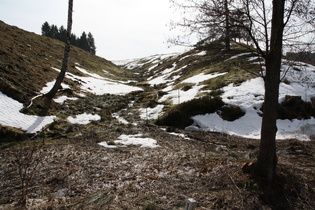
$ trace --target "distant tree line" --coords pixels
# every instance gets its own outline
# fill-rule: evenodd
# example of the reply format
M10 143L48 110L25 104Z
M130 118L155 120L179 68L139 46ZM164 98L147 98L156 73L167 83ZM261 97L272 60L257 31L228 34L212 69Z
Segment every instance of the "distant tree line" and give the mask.
M77 46L78 47L95 55L96 51L96 48L93 36L91 32L90 31L87 35L83 30L83 32L79 38L75 34L71 33L71 37L70 41L71 45ZM42 35L45 36L59 40L63 42L66 42L67 32L63 25L58 28L56 25L50 25L47 21L42 25L41 32L42 30Z
M309 63L315 65L315 53L309 52L287 52L286 55L287 57L295 60L300 61L307 63Z

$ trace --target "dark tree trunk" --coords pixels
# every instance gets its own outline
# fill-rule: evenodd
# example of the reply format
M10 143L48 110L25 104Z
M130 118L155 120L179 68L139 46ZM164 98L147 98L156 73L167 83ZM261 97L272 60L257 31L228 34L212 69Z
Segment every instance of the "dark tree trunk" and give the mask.
M284 24L283 20L284 16L284 12L285 0L273 0L273 10L272 23L271 36L270 49L266 55L266 65L265 88L265 100L263 110L263 115L261 131L261 138L259 150L258 158L257 162L255 166L255 174L268 180L268 182L273 182L276 172L277 157L276 156L276 138L277 128L276 124L277 118L277 110L279 91L280 78L280 74L282 54L282 44Z
M67 37L64 52L64 57L62 63L62 67L60 72L53 87L45 96L49 99L51 100L56 94L61 86L61 84L65 76L68 66L68 62L70 51L71 44L70 43L71 38L72 20L73 2L73 0L69 0L68 7L68 14Z
M230 18L229 20L230 14L228 6L228 0L226 0L224 1L225 13L225 50L228 51L230 50Z

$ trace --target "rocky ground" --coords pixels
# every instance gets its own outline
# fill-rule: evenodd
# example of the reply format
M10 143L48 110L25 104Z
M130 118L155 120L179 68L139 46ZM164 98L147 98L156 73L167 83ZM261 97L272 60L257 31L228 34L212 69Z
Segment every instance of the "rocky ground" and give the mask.
M311 209L315 204L315 164L315 141L303 142L293 140L279 141L277 146L278 152L278 178L272 187L263 186L257 181L241 171L242 163L255 160L258 149L258 141L229 136L218 133L202 132L189 132L173 129L171 133L159 127L146 125L139 125L135 128L127 125L115 128L104 125L100 130L64 139L46 141L45 145L29 143L1 150L0 155L0 195L0 209L12 209L25 208L19 206L19 202L26 196L26 209L183 209L187 198L194 198L197 202L197 209ZM104 140L114 139L122 133L131 134L141 133L148 137L156 139L160 147L154 148L141 148L137 146L131 146L123 148L105 148L96 144Z

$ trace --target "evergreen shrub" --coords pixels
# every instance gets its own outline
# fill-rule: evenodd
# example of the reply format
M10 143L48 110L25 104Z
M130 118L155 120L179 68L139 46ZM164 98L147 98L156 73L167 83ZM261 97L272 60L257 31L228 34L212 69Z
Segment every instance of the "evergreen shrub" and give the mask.
M192 122L191 117L193 116L202 114L213 113L220 109L224 104L221 97L218 96L214 97L205 96L200 98L199 98L188 101L174 106L160 117L160 118L156 120L155 124L160 125L172 126L180 128L183 128L192 124L193 120Z

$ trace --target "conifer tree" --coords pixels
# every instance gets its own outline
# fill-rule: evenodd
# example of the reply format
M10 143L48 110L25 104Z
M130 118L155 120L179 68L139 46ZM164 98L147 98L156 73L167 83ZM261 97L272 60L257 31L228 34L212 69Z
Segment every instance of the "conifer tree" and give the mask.
M65 26L61 26L59 29L58 35L57 39L63 42L66 42L67 36L67 30L63 27Z
M79 40L79 46L77 46L86 51L89 51L89 47L87 39L87 36L85 32L83 32Z
M46 21L42 26L41 31L43 36L49 36L50 32L51 28L50 30L50 26L48 22Z
M59 32L58 27L57 26L53 24L52 26L51 24L51 27L49 35L51 38L57 39Z
M94 40L93 36L91 32L89 32L88 35L87 40L89 48L89 51L90 53L95 55L96 53L96 49Z

